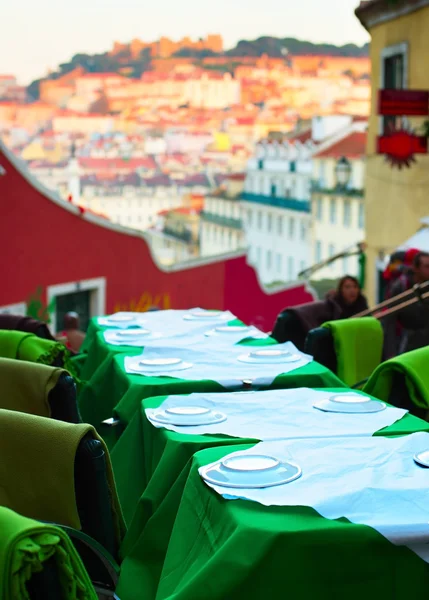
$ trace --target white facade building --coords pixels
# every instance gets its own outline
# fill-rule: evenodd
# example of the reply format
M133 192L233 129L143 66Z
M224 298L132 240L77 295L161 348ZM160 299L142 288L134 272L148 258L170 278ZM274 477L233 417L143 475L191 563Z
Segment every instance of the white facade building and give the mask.
M311 245L310 227L311 223L310 204L312 169L312 156L315 146L311 139L311 131L306 131L292 138L278 141L274 140L267 140L258 144L255 156L249 160L244 192L241 200L242 215L249 252L249 263L255 267L263 284L296 280L299 272L309 265Z
M231 252L246 248L246 242L241 217L240 199L244 183L245 175L234 174L229 176L225 185L215 193L206 196L204 200L204 208L201 214L200 237L200 256L210 256Z
M222 76L218 74L214 73L210 75L206 73L197 78L187 80L185 86L185 101L189 103L191 107L211 109L219 109L239 104L241 99L241 85L239 81L232 78L231 74L226 73Z
M366 136L366 122L359 122L352 125L319 146L313 158L312 226L313 264L321 262L358 245L365 240L364 205L364 191ZM346 274L358 275L358 257L350 256L338 260L314 273L313 279L336 279Z

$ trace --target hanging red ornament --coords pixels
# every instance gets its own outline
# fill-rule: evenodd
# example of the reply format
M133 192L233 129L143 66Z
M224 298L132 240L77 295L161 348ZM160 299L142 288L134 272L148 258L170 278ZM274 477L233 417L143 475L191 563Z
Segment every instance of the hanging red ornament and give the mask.
M427 154L428 149L427 144L427 138L423 136L418 136L412 131L401 128L392 131L385 135L377 138L377 153L386 155L386 159L392 166L401 169L404 167L410 168L411 164L416 162L415 154Z

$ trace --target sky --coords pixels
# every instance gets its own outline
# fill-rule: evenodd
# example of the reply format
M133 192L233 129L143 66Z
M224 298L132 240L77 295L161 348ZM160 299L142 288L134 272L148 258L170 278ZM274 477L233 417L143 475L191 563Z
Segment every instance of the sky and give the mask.
M187 35L193 38L201 37L211 33L219 33L223 36L226 47L232 47L239 39L254 39L265 34L280 37L294 37L311 41L341 44L353 42L361 45L368 40L368 35L354 16L354 10L358 4L358 0L153 0L35 0L0 0L1 7L0 28L0 74L15 74L21 84L28 84L31 80L45 75L48 69L55 69L59 63L68 61L74 54L81 52L93 53L106 51L111 48L113 41L128 42L135 37L150 42L162 36L178 39Z

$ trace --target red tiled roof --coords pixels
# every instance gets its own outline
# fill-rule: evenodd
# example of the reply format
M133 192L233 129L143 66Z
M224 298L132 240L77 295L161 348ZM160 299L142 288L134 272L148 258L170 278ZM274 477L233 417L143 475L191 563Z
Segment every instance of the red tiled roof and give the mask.
M244 181L246 177L246 174L244 173L234 173L232 174L227 176L228 179L234 181Z
M78 77L81 79L83 78L86 79L104 79L113 78L126 79L122 76L117 74L117 73L110 72L108 73L87 73Z
M130 158L128 161L121 158L103 158L81 157L79 159L79 163L82 168L100 170L104 169L108 170L113 169L124 169L133 170L139 168L156 169L156 164L152 157L134 158Z
M349 159L358 159L364 157L366 150L366 144L367 136L366 132L351 132L347 136L321 151L315 154L313 158L331 158L338 159L342 157L345 157Z
M311 128L291 136L289 139L290 143L297 142L303 144L307 142L312 140L312 132Z

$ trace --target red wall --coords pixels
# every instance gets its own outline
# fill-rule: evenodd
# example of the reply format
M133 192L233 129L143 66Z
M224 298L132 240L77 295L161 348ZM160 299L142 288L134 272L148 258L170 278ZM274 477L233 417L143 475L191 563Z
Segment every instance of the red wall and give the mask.
M245 256L223 260L214 260L208 264L166 273L160 270L153 261L146 243L141 237L118 231L90 222L85 215L70 213L66 203L60 206L38 191L7 158L0 147L0 163L7 173L0 177L0 245L1 269L0 306L26 301L40 287L94 278L105 277L107 282L107 313L119 307L131 309L130 302L138 303L144 293L143 302L156 303L174 308L189 308L195 306L229 309L246 322L253 322L267 330L271 329L277 315L284 307L313 300L302 284L268 296L260 287L254 270L246 264Z

